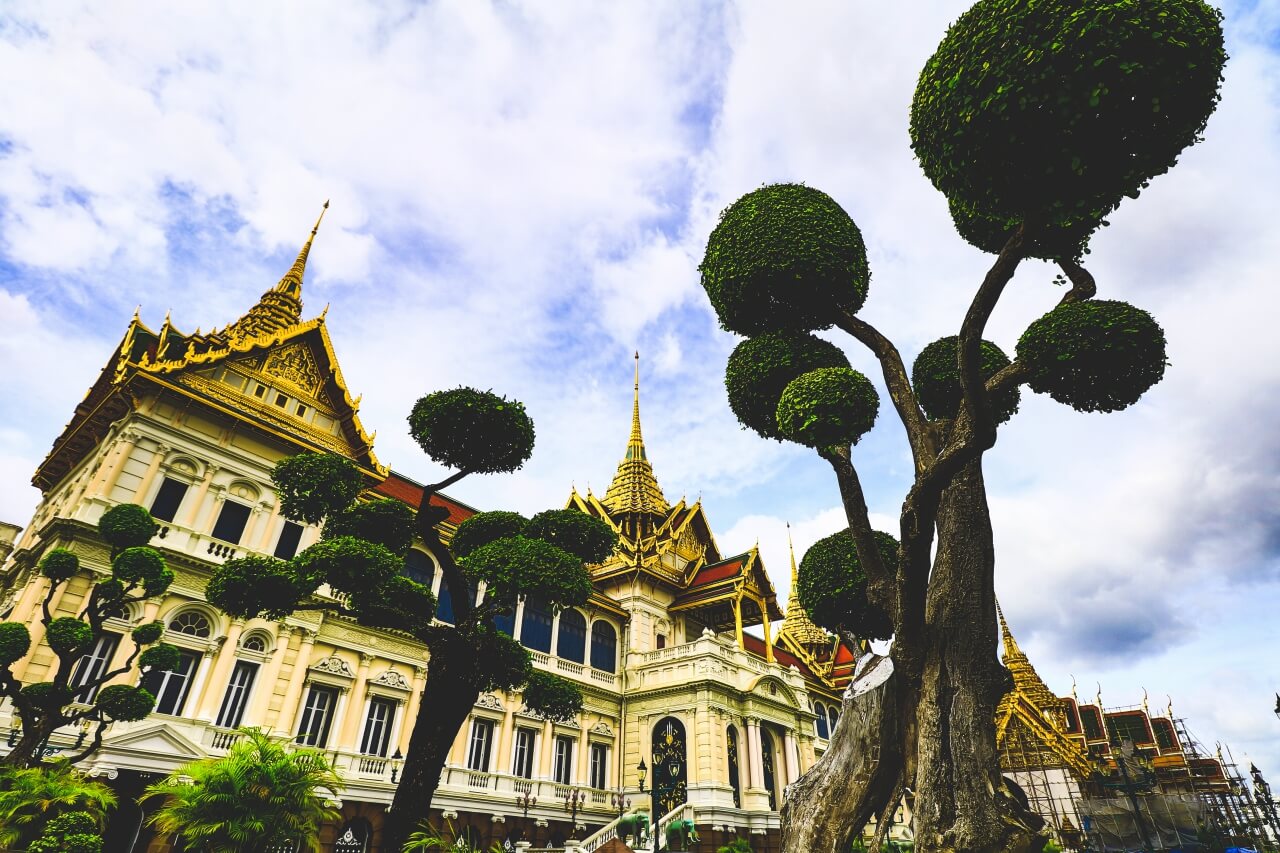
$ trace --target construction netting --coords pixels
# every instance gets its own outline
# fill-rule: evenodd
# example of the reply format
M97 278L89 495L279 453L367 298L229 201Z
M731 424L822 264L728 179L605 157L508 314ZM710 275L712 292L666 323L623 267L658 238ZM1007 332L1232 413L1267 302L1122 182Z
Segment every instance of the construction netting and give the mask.
M1193 794L1152 794L1136 796L1136 813L1133 801L1125 797L1084 799L1075 804L1083 824L1084 834L1092 849L1104 853L1128 853L1201 849L1197 836L1197 828L1205 822L1207 813L1204 803Z

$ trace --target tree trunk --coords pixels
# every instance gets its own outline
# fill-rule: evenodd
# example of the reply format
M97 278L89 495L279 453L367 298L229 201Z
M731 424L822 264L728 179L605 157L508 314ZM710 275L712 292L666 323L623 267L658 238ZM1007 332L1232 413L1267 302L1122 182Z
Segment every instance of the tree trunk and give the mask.
M43 763L43 757L40 753L42 746L59 726L43 715L38 722L28 725L24 723L19 737L12 750L0 760L0 766L23 767L36 767Z
M843 853L871 815L882 813L902 777L900 710L897 704L898 681L889 658L876 658L868 664L844 698L840 720L823 757L789 788L781 813L782 853Z
M467 676L472 663L441 648L439 654L433 653L428 664L428 676L395 797L384 823L381 850L385 853L399 853L409 836L427 816L451 747L479 695L479 691Z
M1008 673L998 664L994 584L994 548L980 460L966 466L944 492L938 513L938 550L930 580L927 607L924 663L915 718L918 727L914 817L917 853L1039 853L1045 840L1036 833L1043 822L1017 804L1003 781L996 746L994 719L997 704L1008 687Z

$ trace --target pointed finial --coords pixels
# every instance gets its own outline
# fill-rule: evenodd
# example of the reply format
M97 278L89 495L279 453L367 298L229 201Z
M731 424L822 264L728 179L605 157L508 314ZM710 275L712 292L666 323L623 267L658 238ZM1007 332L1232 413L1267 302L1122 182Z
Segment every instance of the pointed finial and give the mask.
M1013 636L997 599L995 603L1004 651L1003 659L1006 663L1010 660L1025 657Z
M1100 682L1097 682L1097 690L1095 698L1095 703L1100 710L1102 707L1101 693Z
M1171 696L1167 694L1167 704L1166 711L1169 718L1173 720L1173 709ZM1280 693L1277 696L1277 708L1280 709Z
M795 554L790 525L788 521L786 524L790 557L791 579L791 587L793 591L797 588L798 582L798 569Z
M327 303L318 318L322 321L325 319L331 303Z
M639 354L637 350L634 355L635 360L633 414L629 444L637 446L643 452L643 440L641 432L639 405Z
M306 263L313 240L317 233L330 202L326 200L318 218L294 263L273 290L277 292L300 298Z
M1072 683L1071 690L1071 694L1073 699L1078 706L1079 703L1076 679L1074 675L1070 675Z
M135 309L133 317L134 322L140 322L140 304L138 304Z

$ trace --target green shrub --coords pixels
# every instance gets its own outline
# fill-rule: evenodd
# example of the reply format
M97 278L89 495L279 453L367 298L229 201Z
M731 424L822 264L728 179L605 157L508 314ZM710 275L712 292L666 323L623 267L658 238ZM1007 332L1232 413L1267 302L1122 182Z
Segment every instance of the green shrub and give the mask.
M411 434L432 460L457 471L484 473L510 472L520 468L532 453L535 437L534 425L522 403L485 391L461 387L456 389L428 394L416 402L408 418Z
M102 689L97 696L94 705L110 719L125 722L140 720L146 717L155 707L156 697L144 688L127 685L111 685Z
M933 420L954 418L959 410L963 394L960 382L958 363L958 336L948 336L932 342L923 349L912 366L911 380L919 402L926 415ZM980 373L984 382L1009 364L1010 360L998 346L983 339L980 343ZM1020 392L1016 386L990 402L997 422L1004 423L1016 412L1020 403Z
M865 639L889 639L894 627L886 615L867 600L867 577L858 557L852 534L847 528L813 543L800 562L797 582L799 601L815 623L831 630L846 629ZM897 565L898 541L887 533L873 531L882 561L890 571Z
M136 504L119 504L106 511L98 522L99 533L114 550L146 546L155 534L158 528L149 512L144 508Z
M533 516L525 528L524 535L530 538L542 540L558 547L588 564L599 564L612 555L618 542L618 536L608 524L601 520L574 509L545 510Z
M352 504L365 486L365 478L353 462L337 454L304 452L277 462L271 475L281 502L281 512L287 518L306 524L319 524L327 515L346 508Z
M57 548L46 553L40 562L41 573L55 583L64 581L75 575L79 568L79 558L69 550Z
M15 622L0 622L0 666L7 666L17 661L25 656L30 648L31 639L29 630L25 625Z
M874 425L879 406L878 393L865 375L850 368L834 367L815 370L801 375L786 386L778 403L777 418L779 431L786 437L812 448L846 447L857 443Z
M862 234L847 213L829 196L819 190L795 184L775 184L748 193L726 208L709 238L700 268L702 284L724 328L744 335L787 329L803 331L831 327L836 311L857 312L866 298L870 275Z
M490 511L478 513L462 521L459 525L449 545L452 554L458 559L463 559L482 546L499 539L521 535L528 523L527 519L518 513L505 511Z
M74 617L60 617L52 620L48 625L46 631L46 638L50 647L58 654L72 654L82 650L93 641L93 631L90 625Z
M779 440L784 438L778 427L777 414L779 401L787 385L801 375L820 368L849 367L848 359L839 347L813 335L802 332L774 332L761 334L739 343L728 359L725 376L725 385L730 407L740 423L764 437Z
M324 537L328 539L343 537L356 537L382 546L395 554L405 554L412 544L416 527L415 511L399 500L380 498L359 503L329 515L325 522Z

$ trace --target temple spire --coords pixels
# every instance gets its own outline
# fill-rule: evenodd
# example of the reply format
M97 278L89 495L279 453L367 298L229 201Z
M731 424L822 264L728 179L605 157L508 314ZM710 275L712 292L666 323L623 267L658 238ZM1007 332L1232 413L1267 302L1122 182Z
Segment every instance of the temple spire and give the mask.
M1020 648L1010 629L997 600L996 609L1002 638L1003 652L1002 661L1013 677L1015 690L1022 694L1030 703L1041 710L1056 710L1061 706L1061 702L1041 679L1028 657Z
M301 293L307 259L313 242L329 204L326 199L320 215L291 267L274 287L263 295L259 301L242 317L224 330L223 335L228 341L258 337L275 333L301 322Z
M612 513L638 513L654 515L665 515L669 509L646 453L641 430L639 410L639 356L637 351L635 355L635 378L634 383L632 424L625 455L602 502Z
M274 292L287 294L296 298L300 298L305 268L311 246L329 205L329 200L325 200L321 213L292 266L272 290Z
M820 647L828 645L829 635L812 621L799 601L798 584L798 567L795 555L789 522L787 522L787 531L790 556L791 584L786 607L782 631L799 643L806 646Z

